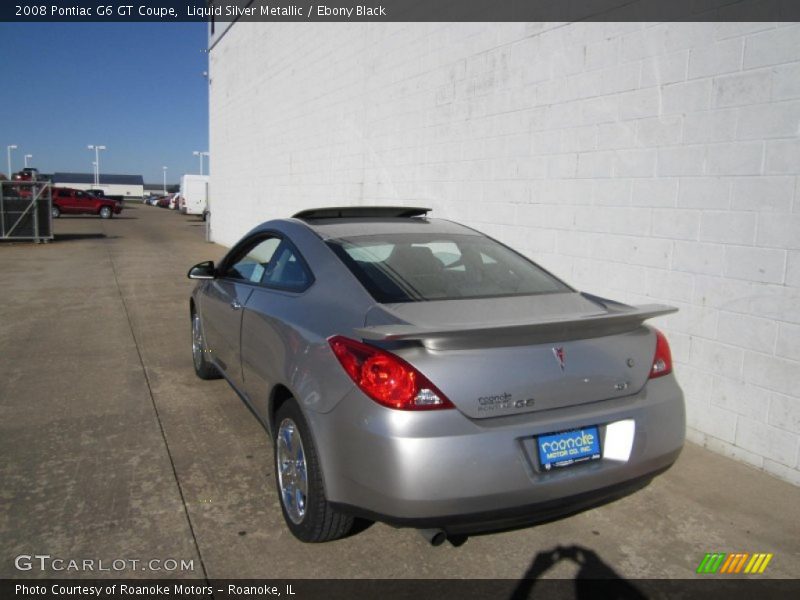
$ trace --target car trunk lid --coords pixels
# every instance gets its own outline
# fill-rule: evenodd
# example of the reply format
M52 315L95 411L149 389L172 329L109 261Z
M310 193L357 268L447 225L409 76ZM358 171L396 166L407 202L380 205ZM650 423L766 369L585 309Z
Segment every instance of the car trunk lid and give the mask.
M564 407L624 396L641 389L649 376L655 345L655 336L652 330L641 325L646 319L674 312L675 308L659 305L632 307L577 293L560 293L537 296L377 305L368 313L365 326L356 333L368 342L387 345L422 372L468 417L479 418L517 414Z

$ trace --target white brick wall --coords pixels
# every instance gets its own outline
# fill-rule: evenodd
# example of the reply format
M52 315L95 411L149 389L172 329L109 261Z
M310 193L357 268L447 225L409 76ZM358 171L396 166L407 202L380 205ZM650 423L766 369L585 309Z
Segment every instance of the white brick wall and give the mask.
M320 204L417 203L434 207L434 215L464 221L514 245L579 288L627 302L668 302L682 310L658 323L671 338L678 376L686 393L690 439L800 485L800 25L767 23L381 24L235 24L210 51L213 237L228 246L257 222Z

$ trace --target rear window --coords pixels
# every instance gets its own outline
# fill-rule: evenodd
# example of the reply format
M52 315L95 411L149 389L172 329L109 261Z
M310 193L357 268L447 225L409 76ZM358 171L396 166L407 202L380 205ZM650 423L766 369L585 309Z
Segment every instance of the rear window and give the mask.
M547 294L573 291L569 287L527 259L501 244L483 236L463 235L393 234L389 235L360 236L330 240L326 242L378 302L388 303Z

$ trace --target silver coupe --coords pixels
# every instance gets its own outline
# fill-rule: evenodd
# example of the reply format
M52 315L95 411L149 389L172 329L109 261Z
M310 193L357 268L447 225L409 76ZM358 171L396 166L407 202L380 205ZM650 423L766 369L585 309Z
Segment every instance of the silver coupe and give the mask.
M418 528L435 545L452 536L550 520L613 500L640 488L676 461L685 440L684 398L673 373L670 348L663 334L643 322L676 310L664 305L629 306L577 291L515 251L467 226L427 217L428 209L384 206L312 209L258 226L243 237L217 265L209 261L193 266L188 277L199 280L190 300L193 363L199 378L224 377L261 421L272 438L278 493L285 522L295 537L308 543L332 540L347 535L359 518Z

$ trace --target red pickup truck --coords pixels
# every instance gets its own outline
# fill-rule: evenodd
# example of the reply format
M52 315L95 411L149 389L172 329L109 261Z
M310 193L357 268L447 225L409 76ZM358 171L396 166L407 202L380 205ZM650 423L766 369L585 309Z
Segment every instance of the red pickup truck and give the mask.
M63 214L96 214L103 218L110 218L115 214L119 214L122 210L122 204L107 198L101 198L81 190L66 188L52 187L52 215L56 218Z

